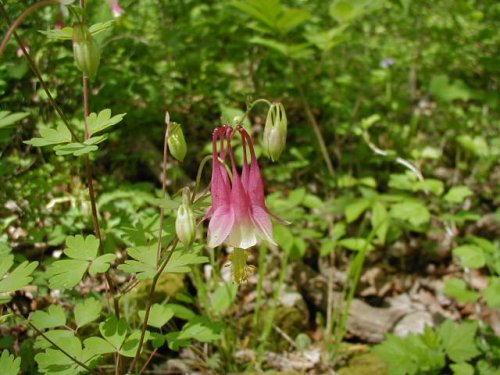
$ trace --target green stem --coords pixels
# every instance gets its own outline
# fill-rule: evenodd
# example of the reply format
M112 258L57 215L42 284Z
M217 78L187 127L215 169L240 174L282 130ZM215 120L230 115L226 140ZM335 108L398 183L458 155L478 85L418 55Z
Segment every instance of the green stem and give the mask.
M149 292L143 325L141 330L141 334L138 347L135 355L128 369L128 373L132 373L138 360L140 356L142 347L144 343L145 334L150 313L151 308L153 303L154 293L157 283L163 271L168 264L175 250L178 243L178 239L175 239L172 244L172 248L155 275L153 279L151 287Z
M257 365L259 369L263 359L263 355L266 347L268 343L268 338L274 323L274 321L278 304L279 295L285 278L289 257L289 253L285 251L281 266L280 273L277 286L274 291L272 303L273 303L272 308L266 320L260 340L260 344L258 350Z
M162 178L162 199L165 200L166 196L167 167L168 157L168 141L170 129L170 125L169 116L167 115L165 120L166 124L166 127L164 139L163 155ZM160 208L160 223L158 237L158 242L157 253L156 264L158 267L160 260L160 256L162 244L162 234L165 215L165 211L163 205Z
M336 322L335 329L335 349L333 355L333 361L337 357L341 341L342 341L345 335L347 328L346 329L347 320L351 305L354 298L354 295L358 285L368 249L380 226L386 222L383 221L372 229L367 237L365 246L358 252L354 260L349 267L348 278L348 282L342 293L342 314L340 318L340 321ZM339 316L336 313L336 318Z
M259 274L257 288L257 293L255 309L253 319L253 325L254 329L258 329L260 322L260 311L262 306L263 290L263 283L266 271L266 266L267 246L264 244L262 244L259 249L259 257L258 272ZM253 337L256 339L256 336Z
M268 100L263 98L261 98L252 102L248 107L245 113L244 113L242 117L236 125L239 126L237 125L243 126L243 124L246 118L249 116L250 112L256 104L262 103L266 103L267 105L271 106L272 103Z
M334 178L335 174L332 162L327 148L319 126L311 110L310 105L305 94L304 88L299 77L300 77L298 70L294 64L292 64L292 68L294 72L295 79L295 83L299 92L302 106L303 106L307 120L313 131L317 139L323 159L332 178Z

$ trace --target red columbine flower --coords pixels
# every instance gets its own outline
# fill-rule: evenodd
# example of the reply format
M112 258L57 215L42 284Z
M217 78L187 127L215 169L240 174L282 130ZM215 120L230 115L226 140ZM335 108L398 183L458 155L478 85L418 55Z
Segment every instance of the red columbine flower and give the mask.
M272 232L272 224L269 216L270 214L265 204L264 191L264 186L261 174L250 135L241 126L235 129L241 133L244 152L244 163L240 174L237 168L231 142L235 130L225 125L215 129L213 133L213 157L211 186L212 200L212 206L206 215L210 218L208 233L208 247L215 247L223 243L236 248L246 249L257 244L257 237L275 244ZM231 177L226 169L225 161L228 154L231 165ZM250 152L250 164L248 163L247 146Z

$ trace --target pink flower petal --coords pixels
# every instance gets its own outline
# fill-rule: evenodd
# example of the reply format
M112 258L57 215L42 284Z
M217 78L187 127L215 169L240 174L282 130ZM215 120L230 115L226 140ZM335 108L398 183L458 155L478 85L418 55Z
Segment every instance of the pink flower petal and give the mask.
M214 213L210 221L208 231L208 246L212 248L216 247L223 243L227 238L232 230L235 222L235 218L234 213L232 209L229 205L225 205L218 208Z
M277 245L274 239L273 234L272 223L270 219L269 215L266 210L259 206L252 206L252 219L257 231L257 235L263 240L267 241L274 245Z

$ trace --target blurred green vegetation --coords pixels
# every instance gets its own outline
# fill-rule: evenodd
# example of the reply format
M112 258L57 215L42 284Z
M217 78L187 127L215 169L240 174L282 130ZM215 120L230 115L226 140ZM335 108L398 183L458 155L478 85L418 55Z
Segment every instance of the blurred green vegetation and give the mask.
M268 194L268 206L292 225L275 225L275 237L285 256L259 249L267 260L252 261L259 265L259 289L269 273L274 285L295 284L283 267L302 263L318 272L321 261L340 268L353 278L351 299L357 291L355 276L366 264L389 263L397 272L423 274L429 262L446 265L454 261L462 268L480 270L489 283L482 291L457 279L448 280L444 292L461 303L472 302L498 308L500 257L498 253L500 166L499 83L500 3L492 0L352 0L315 1L243 0L239 1L154 0L119 1L125 12L96 37L103 53L97 76L91 83L91 113L109 108L113 114L127 114L110 134L105 147L92 154L99 209L103 219L106 252L126 251L141 230L153 232L158 216L156 204L160 189L165 110L173 121L182 124L188 150L184 163L169 161L168 191L173 194L195 180L199 163L210 151L212 128L243 115L249 102L262 97L283 102L289 119L287 145L278 164L260 157ZM55 129L61 123L13 38L0 61L0 254L13 253L19 262L25 259L52 262L51 253L63 245L67 236L92 232L92 222L84 177L84 166L78 158L56 155L49 147L37 148L25 143L46 127ZM79 133L83 133L81 73L75 68L71 41L52 40L42 33L62 24L71 27L71 19L59 5L43 8L26 19L17 32L39 67L53 96ZM235 362L233 345L246 334L234 327L239 318L233 317L235 290L222 309L208 303L207 296L222 294L217 283L204 280L203 269L196 264L184 291L168 297L187 304L204 316L232 319L224 330L224 339L204 365L217 371L240 371L246 367ZM89 25L114 19L107 1L87 1ZM257 106L246 125L256 139L261 139L267 109ZM4 5L13 21L32 1L12 0ZM38 270L38 297L45 298L49 287L47 276ZM275 303L265 307L266 320L277 312L277 295L262 296L258 297ZM310 311L321 316L304 331L323 325L327 311ZM221 250L210 256L212 266L221 266ZM258 314L243 320L259 327ZM445 356L441 352L436 369L444 368ZM481 358L485 368L499 359ZM260 354L267 344L251 342ZM9 120L4 111L22 114ZM168 217L165 226L172 228L174 217ZM210 181L206 171L202 178L205 187ZM267 326L261 339L272 337ZM8 29L4 18L0 26L3 33ZM287 341L268 346L283 348ZM203 203L196 214L202 216Z

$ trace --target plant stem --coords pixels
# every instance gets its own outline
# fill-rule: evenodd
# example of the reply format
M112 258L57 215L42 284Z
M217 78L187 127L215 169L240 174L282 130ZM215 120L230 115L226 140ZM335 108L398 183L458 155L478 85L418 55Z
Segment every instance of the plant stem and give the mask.
M305 91L301 81L299 77L300 77L298 70L294 64L292 64L292 68L294 72L295 80L296 85L300 95L302 105L304 109L307 120L313 131L317 139L323 159L332 178L334 178L335 174L332 162L330 157L323 137L319 126L312 112L308 101L305 95Z
M133 370L140 356L142 347L144 343L145 333L147 328L147 324L149 317L150 312L153 302L154 292L158 281L163 271L169 262L175 250L178 243L178 239L175 239L171 245L173 245L168 255L163 262L161 266L158 270L153 279L151 287L149 293L145 313L143 325L141 330L141 334L138 347L135 356L128 369L128 373L132 373Z
M213 159L213 155L209 155L205 157L204 157L200 163L197 173L195 185L193 189L193 192L191 198L191 202L194 202L196 194L199 188L201 181L201 177L204 167L208 161Z
M40 330L30 322L28 322L28 325L32 328L46 340L58 350L61 352L70 359L80 366L86 370L90 372L93 372L93 370L70 354L61 347L58 345L48 337Z
M335 362L339 349L340 344L345 335L348 315L361 274L369 247L378 230L385 221L383 221L372 229L366 239L366 244L357 254L354 260L349 267L348 278L348 282L342 292L342 314L339 321L336 322L335 331L335 349L333 355L333 361ZM338 314L336 314L335 320L338 320Z
M59 3L59 0L44 0L39 2L24 10L18 18L14 22L10 27L7 32L0 46L0 56L1 58L8 43L8 42L18 26L22 23L25 18L38 9L42 7L47 5Z
M158 350L158 348L157 348L155 349L154 349L150 356L149 356L147 360L142 367L139 372L139 375L143 374L150 362L156 354Z
M104 251L103 246L103 242L99 220L92 175L92 167L88 155L85 155L84 160L86 172L86 176L92 213L92 217L95 234L99 242L99 255L103 255ZM89 105L89 99L88 95L89 91L89 78L84 74L82 79L83 89L84 126L84 139L88 140L90 136L88 127ZM105 276L108 286L109 293L113 299L114 309L116 317L119 318L120 314L118 299L116 297L116 290L113 282L108 272L106 272Z
M169 136L170 126L169 116L167 115L165 120L166 124L166 127L164 139L163 155L162 178L162 199L164 200L166 197L166 187L167 173L168 151L168 140ZM158 238L158 242L156 264L158 268L160 260L160 256L162 244L162 235L164 220L164 208L162 205L160 208L160 222Z
M258 329L260 321L260 311L262 306L263 290L263 283L265 275L266 270L266 266L267 246L263 243L259 248L259 257L258 272L259 274L257 286L257 294L254 314L253 319L253 325L254 329Z
M256 104L261 103L265 103L270 106L271 106L272 103L268 100L263 98L259 99L258 99L252 102L243 115L236 126L243 126L244 120L249 116L250 112Z
M41 72L36 63L31 56L25 47L21 40L16 31L13 31L13 35L23 52L32 70L39 82L47 96L50 104L52 105L56 112L59 116L72 136L73 140L77 140L76 134L63 112L55 100L50 92L46 83L42 77ZM8 24L11 22L10 18L4 6L2 1L0 0L0 10Z
M279 276L278 283L274 291L273 298L273 304L268 317L267 315L266 320L260 339L260 344L258 349L257 364L258 368L260 368L264 351L269 340L267 340L273 326L277 308L278 306L278 301L280 293L285 277L288 264L289 256L289 252L285 252L281 264L280 274Z

